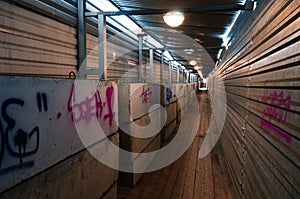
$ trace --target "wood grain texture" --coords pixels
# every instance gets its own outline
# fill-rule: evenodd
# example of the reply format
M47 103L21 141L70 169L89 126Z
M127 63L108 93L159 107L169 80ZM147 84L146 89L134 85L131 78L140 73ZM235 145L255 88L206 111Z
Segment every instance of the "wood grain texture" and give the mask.
M300 98L299 83L300 78L299 67L300 53L299 1L295 0L285 1L259 1L258 7L254 12L242 13L230 35L232 39L230 48L222 53L222 61L218 66L226 88L227 98L227 117L221 140L226 160L235 189L236 194L242 198L300 198L300 156L299 152L300 146L300 128L299 124L300 114Z

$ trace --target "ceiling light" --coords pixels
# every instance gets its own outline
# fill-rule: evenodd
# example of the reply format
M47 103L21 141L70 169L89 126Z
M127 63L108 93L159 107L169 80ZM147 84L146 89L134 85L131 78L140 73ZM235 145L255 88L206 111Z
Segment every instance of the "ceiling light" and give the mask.
M195 51L192 49L184 49L183 51L187 54L191 54Z
M172 27L176 27L180 26L183 22L184 21L184 17L183 13L175 11L171 11L173 12L169 12L165 14L164 14L163 18L166 24Z
M196 70L200 70L202 68L199 66L195 66L194 69Z
M189 64L195 66L197 63L195 60L192 60L188 63L191 63Z

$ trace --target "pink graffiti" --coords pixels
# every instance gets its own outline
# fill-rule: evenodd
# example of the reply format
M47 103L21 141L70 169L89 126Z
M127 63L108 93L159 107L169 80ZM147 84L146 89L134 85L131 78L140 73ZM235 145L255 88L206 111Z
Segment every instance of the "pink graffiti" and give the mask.
M71 116L73 123L77 123L83 120L87 122L90 122L92 118L96 118L97 119L102 118L102 114L106 106L108 110L108 114L106 114L103 118L104 120L109 119L109 123L111 127L114 116L113 109L114 92L114 90L113 86L107 88L106 93L106 97L107 103L103 102L102 101L99 91L94 92L91 97L85 97L85 99L79 102L75 101L75 86L73 83L72 88L69 96L68 103L68 111L73 114Z
M290 103L291 99L290 95L285 98L284 97L284 91L280 91L279 95L275 90L273 93L269 93L268 89L264 89L264 94L261 100L265 103L269 105L263 110L263 114L262 115L263 119L261 121L261 125L266 127L279 135L284 138L285 138L288 143L291 142L292 138L287 134L281 130L270 123L273 119L274 120L281 123L281 122L285 122L287 118L287 112L290 108Z
M262 119L261 121L261 125L266 127L271 130L275 132L282 137L285 138L288 143L290 143L292 139L291 136L288 135L276 127L270 123Z
M114 88L115 87L111 86L107 88L106 92L106 96L108 107L108 115L107 113L104 117L105 120L109 119L109 125L112 126L112 122L114 117L115 112L114 114L113 110L113 104L112 104L114 101Z
M62 115L60 111L58 114L57 112L57 119L60 119Z
M264 109L263 113L263 117L267 116L270 122L273 119L275 119L280 122L282 121L286 121L287 113L284 109L290 110L290 105L291 97L289 96L286 97L286 99L284 99L284 93L282 90L278 95L276 91L275 91L272 93L268 94L268 89L265 89L264 94L263 98L262 96L262 101L265 103L269 104L266 109Z
M145 89L145 85L143 85L143 89L141 94L140 97L141 99L142 97L142 103L151 103L151 97L152 91L149 89L151 89L150 85L147 89Z

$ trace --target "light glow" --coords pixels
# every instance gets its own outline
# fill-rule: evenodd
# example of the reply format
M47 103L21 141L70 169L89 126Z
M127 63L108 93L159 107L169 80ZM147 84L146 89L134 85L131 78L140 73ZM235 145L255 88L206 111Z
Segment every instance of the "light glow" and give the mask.
M195 66L194 69L196 70L200 70L202 68L199 66Z
M195 66L197 63L195 60L192 60L188 63L191 63L189 64Z
M166 24L172 27L176 27L180 26L183 22L184 21L184 17L183 13L174 11L170 12L169 12L164 15L163 18Z

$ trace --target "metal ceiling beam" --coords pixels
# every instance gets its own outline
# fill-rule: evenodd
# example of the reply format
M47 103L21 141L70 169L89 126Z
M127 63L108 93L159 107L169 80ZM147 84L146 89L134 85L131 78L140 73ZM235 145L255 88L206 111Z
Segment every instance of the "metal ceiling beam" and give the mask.
M100 14L107 16L112 16L127 15L125 16L132 15L151 15L164 14L171 11L175 11L171 9L142 9L144 10L140 10L120 11L111 11L91 12L87 12L85 16L88 17L96 16ZM233 11L248 10L248 11L252 10L251 6L239 5L226 5L222 6L211 6L205 7L191 8L175 9L178 11L185 13L195 13L214 12L218 12Z

